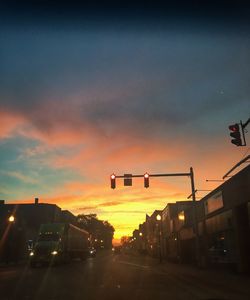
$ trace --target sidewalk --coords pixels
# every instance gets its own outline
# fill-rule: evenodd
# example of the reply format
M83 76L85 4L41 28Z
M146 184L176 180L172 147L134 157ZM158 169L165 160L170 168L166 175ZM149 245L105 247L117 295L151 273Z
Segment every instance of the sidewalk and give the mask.
M182 286L193 287L197 289L206 291L213 291L217 293L222 295L222 299L250 299L250 276L237 273L229 270L221 269L201 269L193 265L173 263L165 261L159 262L159 259L150 257L150 256L133 255L133 259L138 260L144 265L150 266L156 273L161 274L165 274L169 277L174 278L179 282L180 282L184 285Z

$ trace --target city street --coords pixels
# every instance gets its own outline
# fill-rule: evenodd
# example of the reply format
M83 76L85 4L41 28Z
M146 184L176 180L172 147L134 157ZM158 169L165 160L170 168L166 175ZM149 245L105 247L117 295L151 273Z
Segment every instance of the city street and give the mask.
M0 271L0 284L1 300L24 299L28 300L31 299L61 300L66 299L133 299L193 299L249 299L250 291L250 278L223 271L200 270L190 266L172 264L164 262L160 265L158 260L145 256L121 254L116 255L108 251L100 251L95 258L89 258L85 261L74 261L68 264L56 266L31 268L24 264L5 266L1 264Z
M159 1L116 1L112 3L89 1L1 1L0 18L0 236L0 300L250 300L250 97L250 8L249 1Z

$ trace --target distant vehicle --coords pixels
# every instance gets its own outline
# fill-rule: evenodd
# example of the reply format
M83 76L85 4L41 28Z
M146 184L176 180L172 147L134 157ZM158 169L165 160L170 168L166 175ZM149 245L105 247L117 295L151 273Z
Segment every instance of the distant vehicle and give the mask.
M38 264L64 262L74 258L86 259L89 253L88 244L88 239L89 235L87 231L81 229L71 224L65 223L52 223L48 224L42 224L40 227L38 237L36 242L32 250L29 255L30 257L30 265L34 266Z
M120 254L121 252L121 247L119 246L115 246L117 247L113 247L112 250L114 254Z
M94 247L90 247L89 250L89 257L95 257L96 255L96 249Z
M34 245L34 244L33 240L28 240L27 245L27 250L29 254L33 249Z

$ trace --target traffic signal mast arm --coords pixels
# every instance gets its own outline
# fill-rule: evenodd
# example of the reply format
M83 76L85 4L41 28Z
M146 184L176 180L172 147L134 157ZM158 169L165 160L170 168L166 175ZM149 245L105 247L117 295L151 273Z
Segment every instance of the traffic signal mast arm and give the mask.
M125 175L116 175L113 173L110 177L111 188L114 189L116 188L116 178L124 178L124 185L132 185L132 178L144 178L144 187L147 188L149 187L149 178L152 177L164 177L183 176L191 176L192 178L192 167L190 170L190 173L174 173L156 174L150 174L146 172L145 174L141 175L123 174ZM128 184L126 184L126 179L131 179L131 182Z
M246 162L250 159L250 155L249 155L240 161L231 169L223 176L223 180L227 177L228 177L229 174L242 164Z
M190 173L169 173L165 174L148 174L150 178L151 177L159 177L174 176L190 176ZM142 177L140 178L144 177L145 174L141 175L133 175L129 177ZM126 178L126 176L122 175L117 175L116 178Z

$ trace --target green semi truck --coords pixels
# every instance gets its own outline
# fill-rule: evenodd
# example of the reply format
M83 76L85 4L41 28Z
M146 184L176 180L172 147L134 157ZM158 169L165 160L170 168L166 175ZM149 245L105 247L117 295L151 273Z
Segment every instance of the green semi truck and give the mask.
M30 253L30 265L35 266L38 264L66 262L74 258L86 259L89 253L88 249L89 243L89 234L88 232L68 223L51 223L47 224L42 224L40 227L38 237L33 249Z

